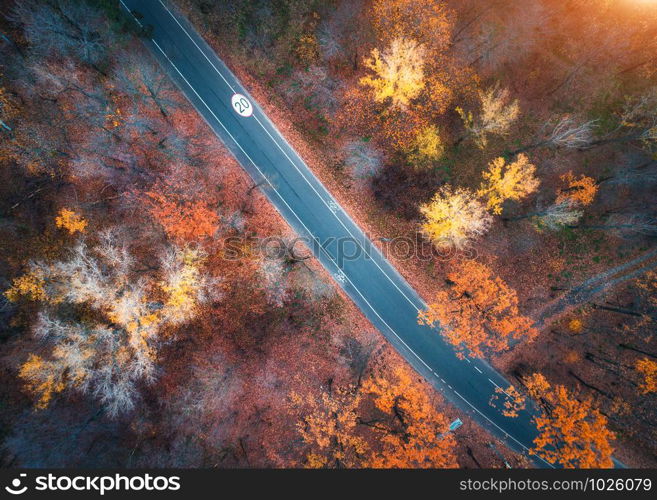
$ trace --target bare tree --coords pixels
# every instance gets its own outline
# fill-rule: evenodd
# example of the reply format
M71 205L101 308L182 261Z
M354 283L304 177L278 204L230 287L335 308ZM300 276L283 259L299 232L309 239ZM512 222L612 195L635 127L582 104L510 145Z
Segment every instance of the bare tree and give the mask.
M542 229L547 229L552 231L556 231L568 226L571 226L577 223L583 215L583 211L579 209L568 200L560 203L555 203L543 209L524 215L508 219L509 220L531 219L537 228Z
M657 87L653 87L641 95L627 99L623 108L619 114L619 125L606 136L590 143L591 147L604 145L614 143L622 143L638 141L649 151L653 152L657 146L657 114L654 109L657 109Z
M647 163L634 168L621 168L618 170L611 176L601 179L598 183L606 182L610 184L639 185L644 186L654 184L657 180L657 170L649 167L657 166L657 162L651 161Z
M593 142L593 128L598 120L593 120L585 122L579 122L569 114L559 119L544 139L509 153L513 155L540 147L560 147L568 149L581 149L586 147Z
M101 13L86 3L61 0L23 0L16 3L9 17L13 21L22 27L24 36L30 44L33 51L46 55L68 56L94 66L103 60L107 52L109 31L106 19Z
M382 164L382 154L373 144L361 140L349 142L344 149L346 154L345 164L349 169L351 174L355 177L361 179L376 176L380 171Z
M476 144L483 149L488 144L488 135L497 135L504 136L508 134L510 126L513 124L519 115L520 111L519 105L517 100L510 101L508 90L495 85L487 90L479 92L480 110L475 113L463 111L460 107L456 109L462 119L467 132L474 137ZM462 138L457 142L462 142Z
M66 160L71 157L71 141L67 129L59 118L59 111L50 105L43 104L39 109L28 109L22 118L21 122L14 127L11 138L0 141L0 153L10 156L26 171L31 174L47 174L59 179L65 171ZM33 112L38 112L40 116L34 116Z
M260 275L262 279L262 285L268 302L275 307L282 307L287 299L290 297L291 292L288 280L289 265L282 259L266 257L260 260Z
M639 235L650 236L657 236L657 217L645 214L612 214L603 225L579 225L578 228L587 229L598 229L611 231L622 237L627 237Z
M180 107L180 103L178 99L176 90L168 76L163 73L161 69L151 61L143 57L132 58L119 69L116 79L118 90L132 97L135 101L148 106L154 106L159 110L163 117L168 117L171 110Z
M293 96L298 93L308 102L315 106L327 114L333 114L339 105L335 93L339 86L338 82L335 78L330 76L329 72L324 67L317 65L313 65L305 70L301 70L295 71L293 80L287 91L288 95Z
M40 289L41 312L34 326L35 350L21 367L20 374L28 390L36 396L38 407L46 407L53 395L68 389L89 393L99 400L111 417L133 408L140 383L149 383L154 379L158 348L168 337L166 326L175 326L191 320L199 311L199 305L218 298L217 280L207 275L202 269L204 255L197 250L171 248L161 257L161 266L147 278L135 273L134 260L126 242L117 231L102 231L93 245L81 240L72 250L67 258L54 262L33 262L30 266L30 273ZM83 307L85 314L76 315L72 306ZM160 290L154 297L153 289Z
M363 376L372 358L382 346L375 341L369 341L364 343L353 337L347 337L341 347L339 352L345 363L349 368L353 376L357 379L356 386L357 388L361 386Z
M358 54L359 48L365 46L363 39L370 35L363 28L362 23L359 22L359 12L365 4L360 2L340 2L331 9L329 16L324 17L318 28L318 40L321 53L326 60L339 58L346 63L351 63L355 71L357 68L359 59Z
M597 120L593 120L581 123L578 122L573 118L569 116L564 116L556 124L547 140L547 144L570 149L575 149L587 146L592 141L592 130Z

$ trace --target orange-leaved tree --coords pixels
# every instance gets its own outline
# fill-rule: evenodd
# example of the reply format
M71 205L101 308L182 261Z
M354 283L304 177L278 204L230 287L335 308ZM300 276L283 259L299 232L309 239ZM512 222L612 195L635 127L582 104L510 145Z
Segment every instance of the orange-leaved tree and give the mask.
M423 387L408 368L399 365L391 370L385 364L382 369L370 374L360 387L350 386L326 388L319 395L290 393L289 405L297 417L297 430L304 444L308 447L304 454L303 465L310 468L346 468L363 467L386 468L450 468L458 467L454 450L456 442L449 430L449 420L436 409L435 395L431 389Z
M635 369L643 376L639 386L639 390L641 394L648 394L657 392L657 362L647 358L643 358L636 361L635 365Z
M500 278L494 275L491 269L486 265L473 260L465 260L452 268L447 274L446 288L437 292L426 310L419 312L419 323L440 326L442 335L457 349L459 356L466 354L475 357L482 357L487 352L501 352L507 350L513 340L525 339L532 340L538 335L530 318L519 313L517 293Z
M570 202L575 205L584 206L590 205L593 201L598 190L598 186L594 178L582 175L577 179L572 172L568 172L559 178L566 184L566 187L557 191L557 196L556 203Z
M375 428L382 436L380 440L384 447L372 457L372 466L380 468L454 468L458 466L454 452L456 442L449 430L449 421L446 416L438 412L428 393L414 377L413 373L406 367L398 366L390 376L372 376L363 383L363 391L373 396L376 407L386 416Z
M219 226L220 219L215 208L217 202L208 195L200 195L196 193L189 193L188 190L169 181L156 181L152 189L145 193L148 207L151 213L162 226L169 237L178 242L188 242L210 237L215 233Z
M610 443L616 437L607 427L607 418L594 408L590 398L578 399L562 385L552 385L542 374L536 373L526 378L525 383L530 395L541 403L542 413L534 419L539 432L531 451L552 464L558 464L565 468L613 468L612 455L613 449Z
M440 52L447 48L451 40L451 34L453 23L451 13L444 3L438 0L373 0L371 13L372 23L378 38L382 40L388 40L398 37L411 37L425 44L434 51Z
M511 418L516 418L520 412L526 408L526 399L514 386L510 385L505 390L500 387L496 387L495 392L491 397L489 404L495 408L501 398L503 400L501 409L504 416Z
M365 440L357 434L358 415L357 411L361 398L354 388L335 388L322 392L318 397L310 394L301 395L295 392L291 393L289 399L291 408L299 414L297 429L304 443L310 447L305 457L305 466L309 468L352 468L365 466L369 449Z

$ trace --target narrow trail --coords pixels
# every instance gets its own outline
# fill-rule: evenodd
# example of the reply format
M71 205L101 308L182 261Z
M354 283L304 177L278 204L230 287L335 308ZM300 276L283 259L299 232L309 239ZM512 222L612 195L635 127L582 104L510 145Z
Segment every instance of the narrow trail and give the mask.
M595 297L608 291L620 284L640 276L657 267L657 247L629 261L607 270L592 277L548 303L531 315L535 318L537 328L542 328L558 319L574 308L590 301Z

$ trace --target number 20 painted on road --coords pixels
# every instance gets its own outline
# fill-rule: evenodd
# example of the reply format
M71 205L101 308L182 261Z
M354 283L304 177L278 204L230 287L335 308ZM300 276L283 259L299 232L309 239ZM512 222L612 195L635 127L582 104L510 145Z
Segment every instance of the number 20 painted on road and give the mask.
M253 107L247 98L241 94L237 93L232 96L231 103L234 109L240 116L245 117L250 117L253 112Z

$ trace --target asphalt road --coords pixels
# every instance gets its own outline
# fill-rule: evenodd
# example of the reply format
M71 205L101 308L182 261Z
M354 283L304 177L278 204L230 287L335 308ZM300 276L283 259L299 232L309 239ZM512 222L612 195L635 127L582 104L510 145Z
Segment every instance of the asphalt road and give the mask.
M232 73L185 19L159 0L120 0L125 9L138 12L137 18L143 25L152 27L152 39L146 42L159 62L207 122L256 182L262 182L262 190L297 233L315 242L315 255L360 309L407 361L453 404L516 451L526 454L537 434L532 418L533 408L521 412L517 418L508 418L488 403L497 387L506 388L510 383L482 360L461 360L436 330L417 324L418 311L425 308L425 304L414 290L383 256L318 180ZM236 93L246 96L247 101L232 106L231 98ZM537 466L552 467L546 461L532 455ZM254 113L247 117L239 115L236 108Z

